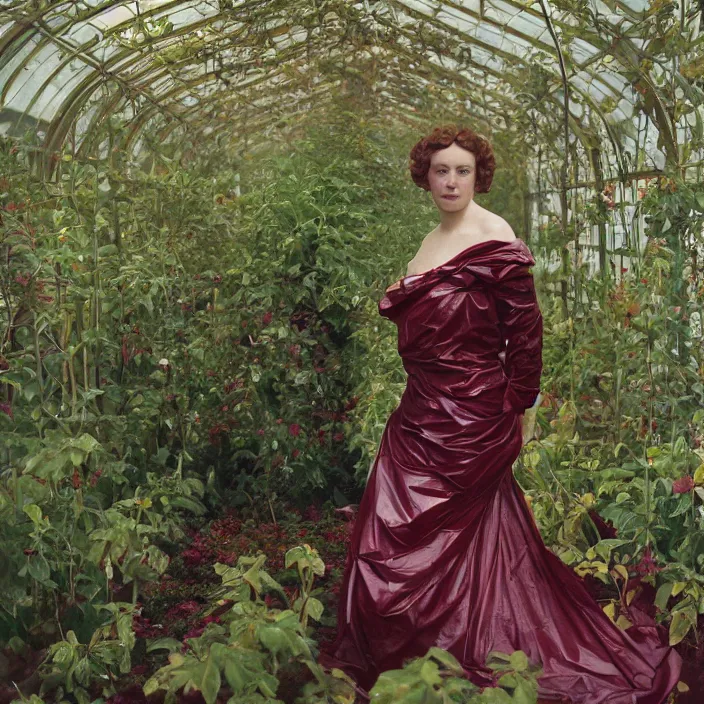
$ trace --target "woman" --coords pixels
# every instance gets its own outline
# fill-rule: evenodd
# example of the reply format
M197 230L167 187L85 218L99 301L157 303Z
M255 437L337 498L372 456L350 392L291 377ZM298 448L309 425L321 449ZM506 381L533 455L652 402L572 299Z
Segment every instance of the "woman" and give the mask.
M550 701L570 700L575 704L661 704L678 681L681 660L652 621L620 631L603 612L571 569L545 548L511 468L522 447L522 415L538 398L542 363L542 321L530 269L535 262L529 250L502 218L475 204L474 194L489 191L495 163L489 142L467 129L440 128L417 143L411 153L411 173L415 183L432 194L441 222L424 240L405 277L388 289L378 311L398 326L398 350L409 378L399 406L389 417L356 519L340 595L337 641L321 662L344 669L366 692L382 671L401 667L406 659L425 654L432 645L447 649L460 661L468 677L480 686L492 683L485 662L490 651L524 651L532 662L542 665L540 698Z

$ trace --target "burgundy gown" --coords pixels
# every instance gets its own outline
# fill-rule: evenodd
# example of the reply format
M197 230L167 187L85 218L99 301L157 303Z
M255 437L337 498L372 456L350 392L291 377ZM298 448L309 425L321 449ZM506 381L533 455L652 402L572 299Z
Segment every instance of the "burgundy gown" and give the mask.
M388 419L355 521L340 596L337 639L331 649L321 654L321 664L342 668L367 692L381 672L401 667L405 659L424 655L432 645L448 650L460 661L468 678L481 686L491 683L485 665L489 652L522 650L545 671L539 681L541 699L567 699L577 704L662 704L679 679L680 656L668 646L666 633L646 618L624 631L615 626L585 589L579 577L546 548L511 470L522 446L520 417L538 395L542 364L542 321L530 268L535 262L525 242L491 240L472 245L445 263L422 274L407 276L379 302L379 312L398 326L398 350L409 378L399 405ZM498 356L505 344L505 362Z

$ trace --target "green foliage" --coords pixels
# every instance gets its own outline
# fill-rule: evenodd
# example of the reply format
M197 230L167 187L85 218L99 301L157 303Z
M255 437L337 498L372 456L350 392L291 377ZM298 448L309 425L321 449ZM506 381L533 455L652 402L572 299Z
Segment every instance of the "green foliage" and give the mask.
M276 697L279 686L278 674L283 665L295 663L310 669L316 681L307 685L304 695L314 701L352 702L354 698L352 682L341 672L326 673L317 663L313 643L307 635L306 623L309 616L319 618L322 613L322 604L311 597L314 575L324 574L324 566L314 549L306 545L289 550L286 557L286 566L296 565L302 581L300 595L291 608L280 609L268 607L262 598L265 591L285 596L283 589L263 568L266 556L240 557L234 568L218 563L214 570L222 577L222 587L213 593L211 610L231 604L227 611L219 615L220 623L209 623L199 637L188 639L189 650L182 652L180 642L161 638L150 645L150 650L170 649L169 663L156 672L143 686L147 695L163 688L167 693L167 701L173 701L177 691L200 691L207 704L215 703L222 686L227 685L232 693L229 702L279 701Z
M383 704L414 704L421 701L430 704L450 704L457 701L466 704L490 703L495 704L536 704L538 690L537 679L543 671L539 668L531 665L523 651L517 651L509 655L493 652L488 658L487 667L493 670L497 686L480 689L467 680L461 665L453 655L439 648L433 647L424 656L411 660L401 669L388 671L381 674L370 692L372 700Z
M39 670L43 680L39 696L45 696L50 692L57 702L65 695L72 697L80 704L90 704L95 701L90 691L95 682L102 683L103 696L107 697L115 693L113 685L116 675L130 672L131 662L131 652L136 641L132 628L133 607L127 604L110 603L100 608L111 613L111 620L96 630L87 645L80 643L74 632L70 630L66 633L66 637L51 646L45 662Z
M631 249L632 265L616 286L607 286L599 278L586 283L587 304L579 318L564 319L560 311L545 306L546 342L544 386L550 408L541 409L543 433L539 441L526 447L518 475L529 496L533 510L547 543L580 574L591 574L615 590L606 612L622 627L628 628L627 608L636 591L628 586L628 578L637 574L661 589L658 605L664 614L670 611L670 643L681 642L704 610L701 587L704 576L704 545L702 526L704 511L704 452L701 447L704 436L701 329L701 280L690 235L704 222L701 187L671 179L662 179L643 196L642 204L653 232L641 260ZM611 523L618 541L600 540L592 512Z

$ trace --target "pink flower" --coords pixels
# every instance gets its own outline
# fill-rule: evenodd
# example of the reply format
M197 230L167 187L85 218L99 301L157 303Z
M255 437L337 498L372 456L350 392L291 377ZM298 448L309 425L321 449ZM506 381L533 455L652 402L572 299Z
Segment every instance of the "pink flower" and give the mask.
M650 575L655 574L663 568L658 567L656 561L653 557L651 551L650 546L647 546L639 563L635 567L637 573L641 575Z
M300 434L301 428L299 424L293 423L289 425L289 432L292 436L296 437Z
M689 493L695 486L693 478L690 475L686 475L674 481L672 488L673 494L680 494Z

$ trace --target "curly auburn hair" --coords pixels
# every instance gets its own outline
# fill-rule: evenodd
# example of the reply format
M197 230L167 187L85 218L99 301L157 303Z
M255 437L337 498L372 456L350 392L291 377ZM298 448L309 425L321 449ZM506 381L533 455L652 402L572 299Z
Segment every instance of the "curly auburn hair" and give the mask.
M413 181L421 188L425 190L430 190L427 176L433 153L448 147L453 143L457 143L461 147L473 153L476 160L476 170L475 193L486 193L490 191L495 165L495 160L493 150L488 140L468 128L453 126L442 126L434 129L431 134L420 140L412 149L410 153L410 170Z

